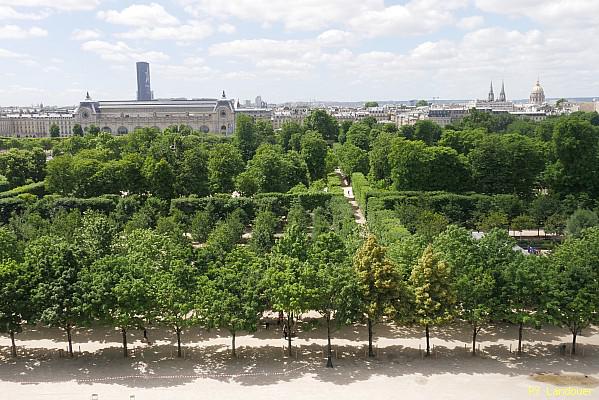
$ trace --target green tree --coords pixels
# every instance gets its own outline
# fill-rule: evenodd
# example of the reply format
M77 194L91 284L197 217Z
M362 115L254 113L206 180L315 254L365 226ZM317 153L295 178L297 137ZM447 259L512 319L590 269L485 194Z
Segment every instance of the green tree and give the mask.
M147 158L144 164L143 170L143 174L148 183L150 191L155 195L163 199L170 199L173 195L175 175L172 166L164 159L157 161L151 158Z
M370 147L370 136L371 128L366 123L362 122L352 124L346 134L346 143L350 143L363 150L368 151Z
M55 138L60 137L60 129L58 125L56 124L52 124L50 127L50 137Z
M288 342L288 354L291 358L292 352L291 341L295 331L294 325L295 325L294 319L303 312L309 310L314 303L314 290L306 283L311 274L311 269L308 263L287 255L283 252L273 252L273 254L269 259L269 263L265 273L263 285L266 287L266 297L273 310L285 312L287 316Z
M364 104L365 109L366 108L370 108L377 107L379 106L378 102L374 101L369 101Z
M360 172L366 175L369 170L369 159L368 152L350 143L345 143L335 148L339 162L340 169L348 176L350 176L356 172Z
M479 332L496 315L497 305L497 299L493 296L496 283L491 271L486 266L480 255L477 243L467 229L450 226L447 230L437 237L433 245L444 261L448 263L454 277L457 311L460 318L468 322L472 329L472 356L476 351L476 339Z
M339 132L339 125L336 119L329 115L326 111L321 109L317 109L312 111L309 116L305 119L304 124L307 129L319 132L325 140L333 142L337 140Z
M597 159L599 144L599 139L596 128L588 121L578 117L562 118L555 126L551 143L556 159L555 163L549 165L545 173L545 179L552 190L561 195L580 192L597 193L599 186L597 178Z
M80 124L75 124L74 126L73 124L72 132L74 136L78 136L81 137L85 134L84 133L83 129Z
M176 170L174 188L175 193L181 196L187 196L193 194L200 196L205 196L209 194L210 190L208 182L208 153L206 149L201 147L195 147L183 151L182 157Z
M425 107L429 105L429 103L425 100L420 100L414 105L417 107Z
M328 147L326 142L318 132L308 131L302 136L301 143L301 154L307 166L311 181L313 181L324 178L326 175L326 160Z
M195 312L196 306L194 299L197 293L196 284L196 276L197 272L193 266L188 264L182 260L175 260L167 270L161 269L152 274L150 285L155 293L156 309L156 313L160 322L173 329L177 338L177 356L182 357L181 344L181 334L184 328L189 327L195 322L196 318Z
M378 244L374 236L370 236L356 253L353 260L353 267L358 279L360 296L362 303L362 311L367 323L368 333L368 345L369 357L375 357L372 346L373 334L373 326L380 321L383 316L390 315L394 313L393 309L401 295L402 289L401 280L394 267L387 258L385 249Z
M309 252L309 264L312 268L310 279L310 283L315 292L313 308L325 316L327 331L327 367L333 368L331 340L331 320L333 316L337 327L350 324L358 319L360 306L358 283L347 250L341 238L334 232L320 234L315 240Z
M19 242L16 234L5 226L0 226L0 262L8 261L9 260L20 261L22 258L22 248Z
M256 137L254 120L250 116L243 114L237 115L237 118L233 142L240 152L244 160L247 161L252 158L259 144Z
M207 273L209 280L201 298L201 309L205 310L208 327L228 329L232 336L232 355L236 357L236 349L235 344L236 334L240 331L255 332L264 308L261 291L262 275L262 260L249 250L242 248L237 248L227 255L223 261L218 261L212 264Z
M280 131L279 130L277 134L277 141L280 146L285 150L283 151L294 150L298 151L301 149L298 147L293 147L291 141L292 143L292 138L300 138L303 134L303 130L301 125L296 122L288 121L282 124Z
M556 250L552 257L552 262L557 278L552 284L551 313L558 323L568 328L572 334L572 354L576 354L576 337L597 318L596 313L599 303L599 284L597 268L599 261L599 228L589 228L583 234L581 238L570 238Z
M208 237L206 243L207 247L216 252L216 254L223 255L232 250L240 240L244 230L244 224L245 214L242 209L236 209L235 211L228 215L226 219L218 222L213 230Z
M235 146L226 143L216 145L210 150L208 161L208 178L212 192L217 193L229 193L233 192L235 179L243 170L245 166L241 153Z
M549 267L548 258L520 255L512 262L507 264L502 271L501 305L503 309L503 313L509 321L518 325L518 354L522 354L522 347L523 327L528 324L537 327L547 319L546 312L550 299L551 287L557 277L552 275Z
M566 233L570 236L576 237L580 237L584 229L585 229L599 225L599 218L595 212L590 210L581 209L577 209L568 219L566 222Z
M206 209L196 212L194 215L191 224L190 231L193 240L200 243L204 243L207 239L215 224L213 213L210 209Z
M276 215L269 211L262 211L257 214L252 227L252 237L250 243L252 250L257 254L264 254L269 252L275 243L275 234L278 223L278 219Z
M420 140L431 146L437 143L441 137L442 133L441 127L437 124L429 120L422 120L417 122L414 126L414 134L413 138L416 140Z
M409 280L414 296L414 302L416 321L425 327L427 355L430 355L430 350L429 327L445 323L451 320L455 314L455 310L456 296L451 274L451 269L447 262L440 259L439 255L435 254L430 244L425 250L418 262L413 268Z
M73 352L71 332L73 327L82 321L82 293L79 283L79 273L82 267L80 250L74 246L56 237L44 236L26 246L24 261L26 268L34 284L31 300L34 305L36 318L43 323L51 326L60 327L66 331L68 343L68 352L72 358Z
M30 301L30 292L31 288L28 271L19 263L12 259L0 259L0 332L9 334L11 341L11 353L12 357L17 357L17 350L15 342L15 334L22 332L22 326L25 321L31 321L32 311L32 305Z

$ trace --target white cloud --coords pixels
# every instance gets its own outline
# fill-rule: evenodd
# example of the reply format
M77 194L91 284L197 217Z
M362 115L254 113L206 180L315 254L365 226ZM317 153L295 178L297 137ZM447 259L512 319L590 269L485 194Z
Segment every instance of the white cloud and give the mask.
M78 11L93 10L100 4L100 0L1 0L0 5L23 7L41 8L45 8L63 11Z
M348 25L355 31L369 37L389 36L393 35L408 36L425 34L434 32L445 26L455 23L454 11L467 6L468 0L413 0L404 5L399 4L379 9L374 9L362 13L358 13L348 21Z
M169 56L162 52L156 51L145 51L132 48L124 42L120 41L113 43L97 40L93 40L82 43L81 48L85 51L91 52L96 54L105 60L122 63L128 63L134 61L145 60L151 62L160 62L169 60Z
M232 56L260 60L266 58L277 58L294 57L298 58L306 55L306 53L311 53L317 51L312 42L296 40L290 40L282 41L271 39L250 39L246 40L237 40L215 44L210 46L209 51L210 55L227 57Z
M15 25L6 25L4 26L0 26L0 39L24 39L38 37L44 37L48 35L47 31L41 28L37 27L32 27L28 29Z
M599 1L595 0L475 0L475 5L483 11L519 17L523 16L542 23L579 26L582 24L589 23L599 24Z
M140 27L131 31L117 34L116 36L128 39L168 40L173 40L179 42L187 42L202 39L209 36L213 33L213 29L209 22L203 21L191 21L187 24L172 26Z
M350 46L354 44L356 40L355 35L350 32L334 29L328 30L318 35L317 39L318 43L324 46L330 46L334 47L343 46Z
M101 11L97 13L98 18L110 23L114 24L141 27L165 26L178 24L179 22L177 18L167 12L162 5L155 3L148 4L150 5L138 4L132 5L120 11L113 10Z
M222 23L218 25L218 32L229 34L232 34L236 32L236 28L234 25L227 23Z
M478 16L473 16L465 17L459 20L457 24L457 27L464 30L473 30L479 28L483 26L485 21L483 16L480 16L476 15Z
M179 0L188 12L197 17L209 16L218 18L227 17L232 17L244 20L256 21L267 27L280 22L289 30L306 30L311 31L323 29L349 18L353 15L361 13L373 8L380 9L384 7L384 0L304 0L291 3L287 0L231 0L227 1L217 0Z
M337 30L340 25L368 37L374 37L390 35L413 35L429 33L455 22L454 12L467 6L471 0L413 0L399 4L386 6L384 0L304 0L291 4L286 0L231 0L223 2L222 0L179 0L188 12L197 17L209 16L216 18L230 17L257 22L265 29L281 22L287 30L296 30L313 31L325 29Z
M20 12L16 10L12 7L0 5L0 20L40 20L45 18L49 15L47 12L31 13L26 13ZM0 0L0 4L3 2Z
M0 48L0 58L15 59L20 59L29 58L29 56L25 54L21 53L12 52L12 51Z
M97 30L89 29L75 29L71 34L71 40L83 41L95 39L99 38L101 36L101 32Z

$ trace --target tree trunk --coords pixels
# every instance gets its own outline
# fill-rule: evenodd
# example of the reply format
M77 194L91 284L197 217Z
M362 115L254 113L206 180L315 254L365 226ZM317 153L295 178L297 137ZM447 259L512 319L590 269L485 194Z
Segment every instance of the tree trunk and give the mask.
M375 355L373 351L373 336L372 325L372 321L370 317L369 316L367 320L368 332L368 356L371 358L375 357Z
M70 357L73 357L72 339L71 334L71 325L67 323L66 330L68 342L68 352Z
M429 325L427 324L425 325L426 341L426 355L429 356L430 356L430 342L429 329Z
M177 338L177 356L180 358L182 355L181 342L181 328L178 326L175 327Z
M288 313L288 319L287 323L288 333L288 356L291 357L292 355L291 343L292 341L292 330L291 323L293 318L293 314L292 313Z
M125 328L121 328L122 338L123 348L123 352L124 358L126 358L128 357L127 340L127 335L126 330Z
M474 324L473 327L472 346L472 356L475 356L476 354L476 339L478 331L476 324Z
M571 354L574 355L576 354L576 342L577 334L578 332L576 328L572 333L573 334L572 345L572 349Z
M329 368L333 368L332 357L331 339L330 330L330 312L327 312L326 316L327 324L327 362L326 367Z
M236 357L236 347L235 345L236 335L235 331L234 331L230 333L232 333L232 356L235 357Z
M523 323L522 320L519 324L518 344L518 355L521 355L522 353L522 345L523 327Z
M14 330L10 330L11 346L11 353L12 357L16 358L17 356L17 351L15 341L15 334Z

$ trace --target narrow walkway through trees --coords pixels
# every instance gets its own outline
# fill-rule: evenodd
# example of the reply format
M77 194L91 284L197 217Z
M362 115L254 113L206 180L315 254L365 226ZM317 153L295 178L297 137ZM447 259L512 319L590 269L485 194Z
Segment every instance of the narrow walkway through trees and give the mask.
M344 196L351 206L354 212L355 222L361 226L364 226L366 222L363 211L360 208L354 196L352 187L349 183L348 179L342 172L338 167L335 171L341 180L342 184L342 188L344 193Z

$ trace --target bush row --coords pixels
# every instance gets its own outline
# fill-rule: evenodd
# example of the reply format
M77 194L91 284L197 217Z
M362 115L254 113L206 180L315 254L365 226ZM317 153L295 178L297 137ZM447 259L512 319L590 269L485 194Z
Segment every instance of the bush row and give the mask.
M258 211L264 210L268 210L279 216L286 215L291 205L297 201L306 210L311 211L318 207L325 207L327 203L334 195L330 193L322 192L306 192L297 194L275 193L265 193L259 194L251 198L220 195L208 197L189 197L174 199L171 202L171 214L175 209L187 215L191 215L197 212L208 208L219 218L223 218L228 214L238 208L243 209L249 219L253 219Z
M6 198L15 197L21 194L30 194L34 195L38 197L43 197L45 194L45 185L43 181L39 182L32 183L14 188L0 193L0 199Z

